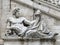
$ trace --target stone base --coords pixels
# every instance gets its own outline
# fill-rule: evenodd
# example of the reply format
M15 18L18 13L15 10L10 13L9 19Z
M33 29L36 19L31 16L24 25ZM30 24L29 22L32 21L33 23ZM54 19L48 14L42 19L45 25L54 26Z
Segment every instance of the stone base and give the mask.
M33 38L28 38L30 39L26 38L20 38L16 39L18 38L12 39L8 39L7 38L3 39L4 41L4 45L55 45L55 41L57 40L53 39L45 39Z

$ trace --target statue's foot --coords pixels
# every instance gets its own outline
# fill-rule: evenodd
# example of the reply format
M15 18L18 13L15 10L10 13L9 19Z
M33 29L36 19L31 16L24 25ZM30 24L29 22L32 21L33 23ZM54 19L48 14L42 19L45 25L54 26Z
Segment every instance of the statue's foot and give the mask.
M59 34L57 33L55 33L50 37L53 38Z

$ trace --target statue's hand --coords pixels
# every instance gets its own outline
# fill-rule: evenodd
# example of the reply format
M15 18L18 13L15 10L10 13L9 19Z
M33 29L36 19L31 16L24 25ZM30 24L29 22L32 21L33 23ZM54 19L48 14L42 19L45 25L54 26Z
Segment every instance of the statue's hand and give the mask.
M30 23L33 24L37 21L35 20L34 20Z

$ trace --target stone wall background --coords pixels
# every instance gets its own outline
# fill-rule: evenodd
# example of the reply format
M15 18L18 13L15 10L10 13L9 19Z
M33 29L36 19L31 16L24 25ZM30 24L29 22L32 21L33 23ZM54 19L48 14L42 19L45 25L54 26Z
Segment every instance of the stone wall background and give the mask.
M23 15L25 17L29 20L33 20L33 14L34 10L33 9L26 6L22 4L17 3L12 1L10 3L10 0L0 0L0 33L1 35L0 36L4 36L3 35L6 30L6 24L7 18L11 17L12 15L13 14L9 11L11 11L15 8L18 7L22 9ZM48 15L43 13L41 14L45 21L46 19L47 21L48 26L49 25L51 31L59 33L59 34L56 38L57 40L55 45L59 45L60 43L60 20L54 18L49 16L45 16ZM14 45L21 45L21 42L19 41L8 41L4 42L4 45L13 45L14 42ZM28 42L29 43L27 44L27 42L24 42L25 44L23 45L32 45L34 44L35 45L36 42L36 44L37 45L40 45L40 41L35 41L35 42L31 43L33 42ZM48 42L49 43L45 42L41 45L49 45L47 44L52 45L54 45L52 43ZM56 13L58 12L54 11L52 12L56 12ZM60 13L59 11L58 15L60 15L59 13ZM52 10L51 9L51 11L52 11Z

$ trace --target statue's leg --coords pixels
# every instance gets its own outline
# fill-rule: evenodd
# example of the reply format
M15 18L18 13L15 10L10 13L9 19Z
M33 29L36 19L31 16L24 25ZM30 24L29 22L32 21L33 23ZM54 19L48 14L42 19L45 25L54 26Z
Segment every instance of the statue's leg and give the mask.
M38 30L29 30L28 32L27 30L25 37L34 38L40 38L42 36L36 31Z
M47 38L53 38L57 35L59 34L57 33L50 32L47 34Z
M14 31L16 34L17 35L20 37L23 37L24 33L24 31L22 34L22 30L17 28L15 28Z
M16 28L15 27L13 31L16 33L17 36L20 32L20 30Z

